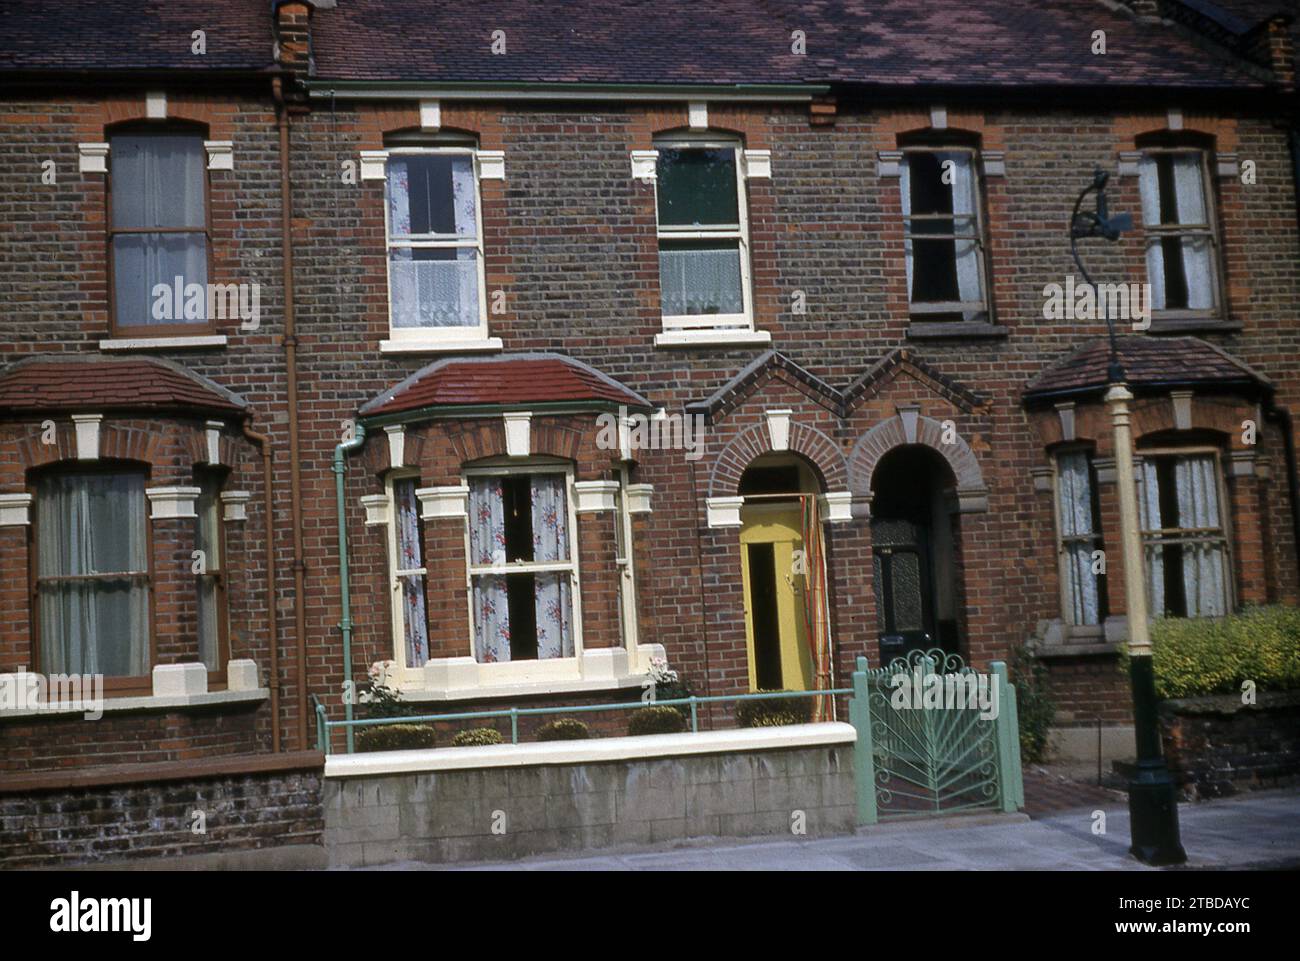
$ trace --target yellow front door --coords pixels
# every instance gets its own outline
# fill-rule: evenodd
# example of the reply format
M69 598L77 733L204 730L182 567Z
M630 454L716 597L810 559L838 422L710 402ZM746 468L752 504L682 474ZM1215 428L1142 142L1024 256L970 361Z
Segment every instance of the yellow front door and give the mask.
M800 508L786 504L747 507L743 508L740 538L750 689L768 689L807 690L813 687L813 662L808 642L805 610L807 559L803 549Z

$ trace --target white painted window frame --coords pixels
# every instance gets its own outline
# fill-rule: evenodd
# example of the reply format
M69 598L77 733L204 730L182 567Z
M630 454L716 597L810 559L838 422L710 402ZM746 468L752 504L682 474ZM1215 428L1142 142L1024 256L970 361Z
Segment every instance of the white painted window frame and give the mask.
M483 213L480 164L477 149L469 146L400 146L385 149L385 174L384 183L385 263L390 344L397 348L427 346L435 349L441 345L462 347L467 344L487 343L488 335ZM474 179L476 214L476 235L474 239L456 238L394 242L391 232L390 203L390 179L387 175L388 163L394 156L460 155L469 157ZM477 326L429 327L400 328L393 325L393 287L391 267L391 253L394 247L421 249L472 249L476 251L479 317Z
M1070 592L1067 563L1066 538L1062 533L1061 514L1061 492L1059 458L1064 455L1083 454L1087 457L1089 470L1089 490L1093 500L1100 500L1099 484L1094 462L1095 450L1086 444L1075 444L1055 449L1051 455L1051 469L1053 522L1057 559L1061 623L1074 631L1100 630L1103 626L1107 615L1099 611L1099 625L1076 624L1073 617L1073 604ZM1101 517L1095 514L1093 518L1093 532L1090 536L1076 535L1069 538L1071 542L1091 541L1093 551L1103 549L1104 533Z
M638 636L631 516L628 507L627 489L630 482L629 472L625 466L620 468L619 485L616 495L616 523L620 540L616 545L615 560L619 578L620 623L623 645L628 653L630 663L635 664Z
M739 140L711 135L680 134L654 140L654 148L659 154L656 160L656 184L658 180L658 168L664 149L730 149L734 151L739 222L735 229L713 230L699 230L665 227L660 223L657 185L655 190L657 247L665 240L691 241L696 240L738 240L741 278L742 312L738 314L662 315L663 332L701 331L754 332L749 224L743 144Z
M461 483L467 486L474 477L532 475L550 473L563 475L565 479L567 518L569 534L569 560L562 562L516 562L500 565L471 565L469 528L472 518L466 514L463 536L466 576L465 582L468 648L467 655L476 661L481 685L555 679L578 679L583 650L581 591L578 557L578 534L574 469L567 464L536 460L521 464L494 463L463 469ZM474 645L473 578L478 575L517 572L545 573L569 571L574 632L574 656L489 663L477 662Z
M417 575L424 577L426 592L426 618L428 598L427 591L429 574L427 565L413 569L399 569L397 536L398 518L398 507L395 496L395 482L417 480L421 477L418 471L409 469L399 470L390 471L385 480L385 494L388 500L388 518L386 536L388 558L387 571L392 618L391 623L394 669L399 684L419 686L423 682L424 666L413 667L406 664L404 636L405 622L405 611L400 589L402 577ZM421 542L421 559L424 560L424 546ZM420 521L423 530L423 516Z

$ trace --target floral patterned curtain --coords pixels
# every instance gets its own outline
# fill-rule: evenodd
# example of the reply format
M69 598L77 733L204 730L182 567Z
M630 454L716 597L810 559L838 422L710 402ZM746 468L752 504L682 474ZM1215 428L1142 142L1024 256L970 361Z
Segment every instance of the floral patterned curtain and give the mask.
M402 595L406 667L421 667L428 659L428 628L420 530L419 511L415 478L394 481L394 489L397 517L397 549L396 574Z
M574 655L570 574L566 571L536 574L534 589L539 658L568 657ZM535 562L567 561L570 555L568 541L565 477L556 473L533 476L531 488L533 550Z

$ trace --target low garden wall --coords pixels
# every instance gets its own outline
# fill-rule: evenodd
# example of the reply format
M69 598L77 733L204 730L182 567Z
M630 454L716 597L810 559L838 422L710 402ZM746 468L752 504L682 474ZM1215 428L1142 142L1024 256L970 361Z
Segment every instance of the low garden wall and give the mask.
M407 860L433 863L516 858L539 853L718 836L821 835L853 832L856 821L852 726L839 722L709 732L328 756L324 791L325 843L332 866L369 866Z
M1259 694L1255 705L1244 705L1240 694L1202 696L1168 700L1161 703L1160 718L1164 748L1169 768L1181 788L1197 798L1213 798L1248 790L1300 783L1300 691Z

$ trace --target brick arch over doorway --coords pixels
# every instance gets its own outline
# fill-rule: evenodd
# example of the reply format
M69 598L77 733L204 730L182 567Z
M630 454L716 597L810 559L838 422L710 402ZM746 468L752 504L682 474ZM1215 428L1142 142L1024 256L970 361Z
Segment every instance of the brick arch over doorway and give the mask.
M793 453L801 456L811 464L821 476L824 491L841 491L847 489L848 476L843 456L834 441L820 429L792 418L789 430L788 448L778 452L772 445L767 423L754 425L735 436L716 458L709 482L708 497L733 496L737 493L742 474L755 458L767 453Z
M931 448L944 458L955 476L959 512L981 512L988 510L987 491L977 459L959 432L950 443L944 443L942 422L913 411L904 410L874 426L859 438L847 460L848 488L853 494L855 503L869 503L872 496L872 479L877 465L888 452L903 445L916 444Z

